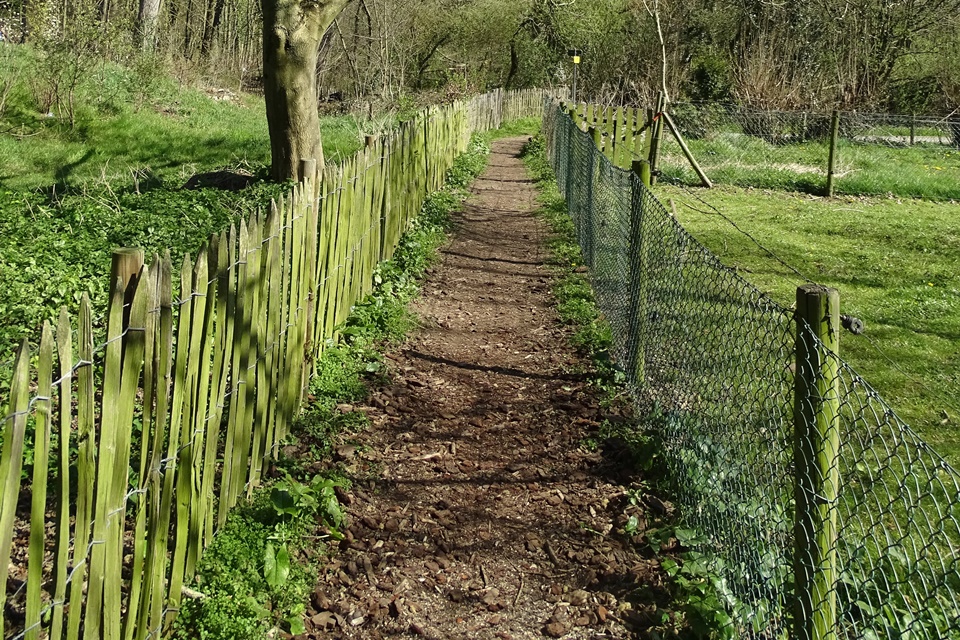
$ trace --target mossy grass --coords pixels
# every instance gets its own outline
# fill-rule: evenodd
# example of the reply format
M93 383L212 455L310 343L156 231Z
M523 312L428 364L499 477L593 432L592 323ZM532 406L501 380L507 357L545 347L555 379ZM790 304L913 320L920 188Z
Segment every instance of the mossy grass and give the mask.
M864 320L867 333L859 337L844 331L839 353L870 383L904 420L922 434L934 448L955 466L960 465L960 442L955 433L960 420L960 355L957 348L960 332L960 204L899 198L839 196L830 200L798 193L728 187L691 191L662 184L656 191L663 202L676 201L679 221L728 265L741 271L744 277L789 308L801 279L706 206L710 204L807 278L840 290L841 312Z

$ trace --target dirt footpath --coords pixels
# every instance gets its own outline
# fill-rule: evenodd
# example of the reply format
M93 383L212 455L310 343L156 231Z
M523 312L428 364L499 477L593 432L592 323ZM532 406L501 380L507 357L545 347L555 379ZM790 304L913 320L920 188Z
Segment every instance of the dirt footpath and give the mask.
M662 596L657 561L640 556L615 530L626 520L625 490L633 478L607 450L591 451L581 445L605 418L622 419L615 410L601 409L597 394L585 383L586 364L573 351L552 307L543 222L534 217L536 192L519 157L524 138L495 142L488 169L475 185L440 264L432 269L415 310L423 325L398 351L388 355L392 383L371 395L369 413L374 426L359 436L356 484L346 499L351 525L337 555L321 577L309 611L308 638L629 638L656 622L653 602Z

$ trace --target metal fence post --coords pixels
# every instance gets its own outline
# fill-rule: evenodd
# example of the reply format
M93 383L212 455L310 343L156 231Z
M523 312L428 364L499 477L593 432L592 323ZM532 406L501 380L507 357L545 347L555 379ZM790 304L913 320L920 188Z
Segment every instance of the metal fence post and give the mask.
M836 556L839 434L839 362L837 358L840 322L838 291L809 283L798 288L796 312L797 328L794 419L795 503L795 550L794 639L799 640L836 640L837 598L836 590L837 572Z

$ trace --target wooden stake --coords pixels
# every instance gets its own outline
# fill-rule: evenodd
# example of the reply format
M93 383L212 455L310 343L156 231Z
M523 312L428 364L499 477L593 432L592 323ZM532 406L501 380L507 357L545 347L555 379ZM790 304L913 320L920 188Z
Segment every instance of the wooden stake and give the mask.
M647 244L643 228L645 191L633 181L631 201L629 251L629 275L630 289L628 319L629 324L628 335L629 350L628 354L627 375L636 386L642 388L645 380L646 309L648 272L647 265ZM632 163L632 171L638 175L643 186L648 187L650 180L650 163L645 160L637 160Z
M838 110L834 110L832 114L831 133L828 160L828 167L826 189L826 196L831 198L834 194L834 179L836 150L839 131L839 125L840 115Z
M685 156L700 179L703 186L707 188L712 188L712 183L706 175L692 154L668 112L664 111L662 116L679 145Z
M144 262L144 253L142 249L136 248L118 248L113 251L110 280L111 286L122 285L124 293L123 300L124 307L123 318L123 328L127 327L129 322L130 308L136 288L136 281ZM113 295L108 299L113 300Z
M657 106L651 131L651 140L649 160L651 167L651 183L656 184L656 177L659 165L659 158L663 129L663 120L662 116L665 111L665 100L664 95L660 93L657 100Z
M43 580L44 551L46 543L46 506L50 452L53 355L53 331L48 321L43 323L39 362L37 368L37 397L35 412L36 418L33 475L32 475L30 525L26 603L25 640L36 640L40 637L41 609L41 587ZM62 452L61 456L69 454Z
M6 585L9 570L18 494L21 487L21 474L23 463L24 442L29 410L30 362L30 352L28 341L23 339L16 356L7 412L3 424L3 435L0 458L0 584ZM0 594L0 611L4 610L7 597L5 588ZM4 615L0 615L0 636L4 636Z

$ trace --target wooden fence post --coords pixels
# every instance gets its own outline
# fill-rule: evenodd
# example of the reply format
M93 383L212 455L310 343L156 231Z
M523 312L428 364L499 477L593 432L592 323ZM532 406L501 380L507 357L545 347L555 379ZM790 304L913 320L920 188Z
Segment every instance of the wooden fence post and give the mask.
M614 162L613 150L617 140L613 139L616 134L616 126L613 119L614 110L612 106L604 107L603 116L603 128L604 132L603 139L603 150L604 154L610 162Z
M601 132L594 126L589 126L587 133L590 137L594 145L589 154L589 161L587 179L587 190L586 205L588 214L593 211L594 189L596 160L596 156L599 152L599 144L601 144ZM592 218L590 221L592 232Z
M639 160L634 160L632 164L633 172L637 174L640 178L642 183L645 187L650 188L651 184L651 170L649 161L643 159Z
M16 355L7 411L3 424L3 433L0 457L0 584L6 586L10 563L10 558L19 490L21 486L20 478L23 465L23 454L26 429L28 421L30 381L30 350L28 342L25 338L21 343ZM0 593L0 612L4 612L7 598L6 589ZM4 615L0 614L0 636L4 636Z
M653 123L650 130L650 147L649 160L651 167L651 180L652 184L656 184L656 175L658 168L661 142L663 131L663 113L666 107L664 93L659 93L657 101L657 106L653 118Z
M597 165L597 156L602 154L601 147L603 143L603 133L596 127L591 127L588 133L593 142L593 146L589 148L589 157L588 170L586 178L587 184L587 196L584 210L580 211L578 215L578 240L583 248L583 255L585 262L590 268L594 268L595 238L596 226L595 222L594 192L595 172Z
M828 166L826 190L827 197L832 197L834 194L834 179L837 142L839 133L839 125L840 115L838 110L834 110L832 114L831 131L828 159Z
M610 152L609 156L612 164L619 167L619 158L622 147L620 143L620 138L622 134L622 111L621 107L614 107L611 112L611 121L609 130L610 148Z
M632 180L630 220L629 254L629 279L630 285L628 319L628 353L627 374L628 378L637 388L642 388L645 378L645 307L647 296L647 259L646 238L643 230L645 189L649 187L651 178L650 171L650 163L646 160L634 160L632 164L632 170L639 178L639 185L637 180Z
M646 119L643 127L645 134L642 138L642 143L640 156L649 160L652 146L653 132L655 124L655 110L647 107L646 112Z
M662 92L657 97L657 108L654 109L652 125L650 128L650 179L652 184L657 184L657 172L660 162L660 143L663 138L663 112L667 107L666 102Z
M113 292L119 280L124 291L123 302L124 306L123 317L123 329L128 326L130 315L130 306L132 302L136 287L130 285L135 285L141 269L144 264L144 251L139 248L118 248L113 251L111 268L110 281L111 294L109 300L113 300Z
M837 576L837 500L839 480L838 458L839 446L839 362L837 357L840 322L838 291L809 283L798 288L796 310L797 330L794 419L795 503L795 548L794 563L795 585L793 638L800 640L836 640L837 598L836 588Z

